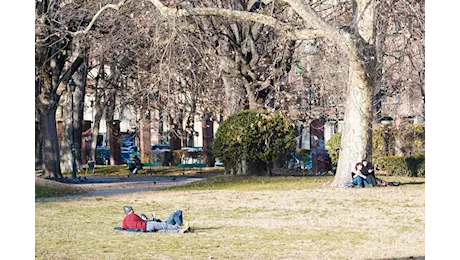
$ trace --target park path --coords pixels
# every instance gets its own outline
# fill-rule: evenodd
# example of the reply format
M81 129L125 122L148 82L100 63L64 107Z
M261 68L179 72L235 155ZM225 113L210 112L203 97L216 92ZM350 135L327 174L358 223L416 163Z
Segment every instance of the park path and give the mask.
M191 183L203 180L205 178L193 177L167 177L145 176L117 177L88 176L86 181L84 183L72 184L78 187L89 191L88 193L75 195L64 196L58 197L36 198L35 201L63 200L64 199L77 199L87 197L112 195L157 190L164 189L169 187L185 185Z

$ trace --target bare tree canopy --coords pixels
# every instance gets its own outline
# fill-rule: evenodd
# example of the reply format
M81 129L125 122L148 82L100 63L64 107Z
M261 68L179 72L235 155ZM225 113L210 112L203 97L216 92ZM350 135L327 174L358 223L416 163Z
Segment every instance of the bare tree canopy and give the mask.
M131 107L145 116L156 110L162 110L173 125L178 125L177 135L193 134L194 115L224 118L245 108L261 108L286 111L294 118L312 119L320 116L343 115L344 121L341 149L337 172L333 186L351 180L350 172L355 162L372 158L372 123L379 108L382 97L409 88L424 93L424 1L384 1L364 0L342 1L302 1L298 0L260 1L209 0L205 1L168 1L152 0L135 2L129 1L37 1L36 66L43 87L37 93L37 104L50 116L63 92L70 77L78 68L88 50L94 61L89 67L97 68L92 86L104 109L115 103ZM289 74L295 67L306 81L308 91L293 88ZM291 109L293 104L302 104L306 99L316 110ZM70 48L75 39L83 39L85 48ZM58 155L49 155L46 160L57 159ZM49 151L60 154L56 146ZM52 170L59 175L59 169ZM300 59L308 61L301 64Z

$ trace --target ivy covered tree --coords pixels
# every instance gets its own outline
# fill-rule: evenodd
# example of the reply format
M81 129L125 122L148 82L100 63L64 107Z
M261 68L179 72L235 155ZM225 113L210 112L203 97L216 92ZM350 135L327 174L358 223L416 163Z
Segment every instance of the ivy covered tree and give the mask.
M216 138L213 144L213 149L215 157L221 159L225 167L226 173L237 174L270 175L274 160L283 155L287 154L295 145L295 137L293 123L284 113L261 110L248 109L240 112L231 116L221 124L216 134Z

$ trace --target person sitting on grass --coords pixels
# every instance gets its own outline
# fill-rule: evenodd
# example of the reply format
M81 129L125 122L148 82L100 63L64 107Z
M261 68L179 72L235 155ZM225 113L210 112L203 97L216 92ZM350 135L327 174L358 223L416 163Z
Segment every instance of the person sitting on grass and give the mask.
M369 186L377 186L377 183L373 167L368 163L366 159L363 159L361 163L362 163L363 167L362 166L361 172L365 177L366 175L366 181L368 182Z
M142 165L141 161L137 155L134 155L129 167L129 170L133 173L131 174L136 175L138 170L142 169L143 163Z
M363 168L363 164L360 162L358 162L355 166L354 171L353 169L352 174L353 184L357 185L359 187L363 188L368 186L369 184L366 180L367 177L361 173L361 169Z
M383 186L399 186L401 182L386 182L385 180L375 177L374 171L372 166L368 166L368 164L366 160L362 160L362 163L358 163L355 165L355 169L352 173L353 180L353 184L358 185L358 187L362 187Z
M126 215L122 223L122 229L126 230L130 229L134 229L146 231L162 232L177 233L182 233L189 232L190 230L189 226L183 224L182 219L182 210L173 212L170 217L171 219L170 223L164 222L160 222L156 220L154 214L152 214L154 219L149 221L144 214L142 218L134 213L133 207L129 206L124 206L123 209ZM168 224L173 222L175 224Z

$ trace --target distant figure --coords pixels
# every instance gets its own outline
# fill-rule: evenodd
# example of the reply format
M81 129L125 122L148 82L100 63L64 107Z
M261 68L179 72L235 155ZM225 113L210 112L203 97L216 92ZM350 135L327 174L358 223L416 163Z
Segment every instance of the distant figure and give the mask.
M138 155L134 155L134 156L130 165L129 170L134 174L132 175L136 175L138 170L141 169L142 169L142 165L141 160L136 156Z

